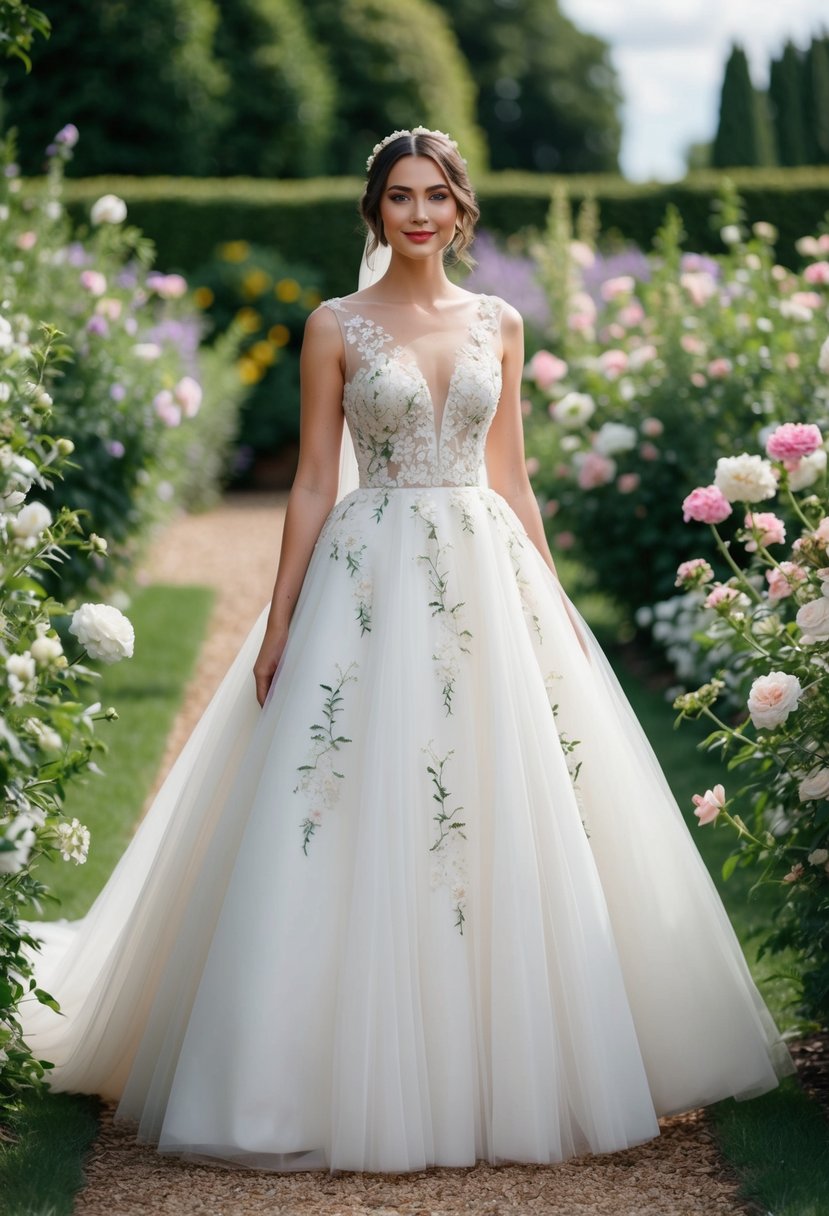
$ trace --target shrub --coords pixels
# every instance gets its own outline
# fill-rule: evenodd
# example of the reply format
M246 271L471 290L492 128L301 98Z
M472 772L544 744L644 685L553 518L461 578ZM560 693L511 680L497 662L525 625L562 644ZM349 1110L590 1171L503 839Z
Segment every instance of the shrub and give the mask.
M710 525L723 582L712 582L714 571L686 564L680 576L686 584L703 581L717 620L705 633L726 653L723 669L705 685L676 699L679 719L705 716L715 728L702 745L722 756L723 784L695 798L700 824L727 821L738 833L737 845L722 867L726 879L738 866L759 869L756 885L775 884L781 899L758 957L794 948L799 957L800 1014L821 1028L829 1022L829 684L829 498L826 474L826 449L817 426L777 427L767 436L766 449L772 460L758 455L726 456L719 460L714 480L725 502L717 504L715 494L698 490L684 503L686 518L703 522L732 511L738 515L737 543L751 551L749 564L741 569L715 523ZM736 723L717 706L725 675L741 691L741 718ZM726 799L729 772L742 785ZM821 359L823 375L829 372L829 339ZM783 510L793 522L783 536Z
M544 500L555 545L575 544L601 585L631 610L671 595L686 539L672 504L701 481L713 455L752 445L763 428L784 417L807 421L828 407L829 386L818 368L818 352L825 333L826 292L819 252L829 238L814 239L819 258L796 275L775 261L771 226L757 224L749 231L740 219L736 199L724 198L721 223L730 252L716 259L682 253L680 218L672 212L647 261L636 255L630 274L607 277L596 264L595 253L584 241L572 242L566 207L553 207L546 239L532 247L551 302L553 350L537 353L527 368L527 394L533 405L527 421L528 451L539 465L534 481ZM712 557L710 545L699 556Z

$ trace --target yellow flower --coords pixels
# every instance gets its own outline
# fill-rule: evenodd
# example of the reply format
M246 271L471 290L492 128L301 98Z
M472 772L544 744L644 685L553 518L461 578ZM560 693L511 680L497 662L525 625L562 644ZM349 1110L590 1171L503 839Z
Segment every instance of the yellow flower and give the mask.
M214 301L215 297L213 292L209 287L203 286L198 286L193 293L193 296L196 306L202 309L206 309L210 307Z
M253 268L245 274L241 285L244 296L248 299L252 299L263 294L271 286L271 279L269 275L259 268Z
M276 284L274 290L275 294L280 301L285 302L294 302L299 298L302 290L299 283L294 279L280 279Z
M262 378L264 374L264 369L254 359L244 356L237 361L237 369L241 382L246 385L252 385L258 383Z
M222 259L228 262L243 262L249 255L250 251L250 247L247 242L240 240L223 243L219 248L219 253Z
M287 345L290 340L290 331L288 327L283 324L279 323L272 326L268 332L268 339L277 347L281 347Z
M236 321L246 333L253 333L259 330L262 323L261 314L254 309L249 307L242 307L236 314Z
M271 365L276 361L277 355L276 349L272 342L265 340L261 340L252 345L246 353L248 357L252 358L260 365L266 367Z
M319 292L316 289L311 288L304 290L302 297L302 302L307 308L312 309L316 308L320 303L322 298Z

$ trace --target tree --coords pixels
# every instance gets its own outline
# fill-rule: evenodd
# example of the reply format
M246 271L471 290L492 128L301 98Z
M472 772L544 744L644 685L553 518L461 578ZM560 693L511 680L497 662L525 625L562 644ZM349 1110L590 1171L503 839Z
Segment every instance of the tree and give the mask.
M771 130L764 97L755 89L750 77L746 55L741 47L734 45L726 65L721 93L719 121L712 152L712 164L716 168L765 165L773 163Z
M332 134L335 100L334 80L325 56L311 38L299 0L238 0L222 6L215 53L228 77L227 120L215 149L215 171L222 175L244 174L258 176L303 177L326 172L329 166L327 157Z
M367 153L377 140L394 130L423 125L449 132L457 141L472 170L484 168L486 159L485 141L475 121L475 85L446 16L433 0L308 0L305 11L318 40L327 48L331 69L337 80L337 109L330 172L364 174Z
M49 41L30 48L36 75L36 85L7 69L0 82L0 118L4 127L17 126L23 135L20 158L25 172L42 170L42 150L65 123L72 122L82 131L72 168L80 175L107 173L202 173L210 170L210 151L221 116L221 98L227 82L211 51L219 13L213 0L144 0L138 5L118 0L76 0L62 7Z
M621 131L619 112L621 97L615 72L609 62L607 45L599 38L579 31L560 11L554 0L448 0L444 4L479 87L477 117L489 140L492 167L565 172L617 171Z
M804 57L791 41L787 41L779 59L772 61L770 66L769 99L774 129L778 160L781 165L792 166L806 163L807 151L806 99L805 86Z
M806 56L806 98L805 102L807 127L810 137L807 147L808 159L806 163L815 164L829 164L829 37L824 35L813 39Z

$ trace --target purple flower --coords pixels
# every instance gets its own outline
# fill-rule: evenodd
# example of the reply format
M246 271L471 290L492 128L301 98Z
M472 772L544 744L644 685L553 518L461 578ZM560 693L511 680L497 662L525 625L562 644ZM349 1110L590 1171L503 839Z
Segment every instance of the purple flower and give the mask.
M680 265L682 271L691 273L702 272L709 274L713 279L718 279L720 274L720 267L718 262L713 258L707 255L691 252L682 255Z
M598 306L604 307L605 303L601 290L604 283L609 280L629 277L637 281L648 281L651 276L650 266L646 255L635 246L631 246L621 252L607 256L597 254L593 263L580 269L584 289Z
M544 330L549 323L549 306L543 290L535 278L535 266L531 259L511 254L499 248L494 238L485 230L479 230L475 239L473 252L478 264L464 281L464 286L471 291L496 294L519 309L527 322L539 330Z
M110 387L109 394L113 401L118 402L122 401L126 395L126 389L121 383L115 383Z
M197 354L205 322L199 317L188 317L179 319L168 318L161 321L146 332L143 336L143 341L156 343L161 346L172 346L178 351L187 374L198 379L198 359Z
M19 166L15 163L10 163L4 167L4 174L6 177L13 178L18 176L20 171Z
M85 248L81 242L74 241L66 245L64 251L65 260L68 265L75 267L83 267L89 264L92 259L91 255Z
M106 451L114 458L122 458L124 455L126 450L124 444L118 440L110 440L105 443Z
M54 138L54 143L64 145L71 148L75 146L79 138L79 132L77 127L73 124L69 123L59 130Z
M105 317L99 314L94 314L88 321L86 325L86 329L88 333L103 337L107 336L109 332L108 324Z

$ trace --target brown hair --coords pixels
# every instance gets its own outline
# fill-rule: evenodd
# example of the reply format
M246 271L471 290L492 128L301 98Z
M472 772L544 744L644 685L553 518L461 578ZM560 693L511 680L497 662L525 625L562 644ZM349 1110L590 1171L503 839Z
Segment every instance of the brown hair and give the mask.
M427 156L434 160L443 170L458 207L457 232L446 251L455 259L472 268L475 263L467 251L474 238L474 230L480 214L480 209L463 160L453 144L438 134L403 135L387 144L374 157L358 209L372 236L367 251L370 255L378 246L386 243L380 211L380 204L390 169L401 157L411 155Z

